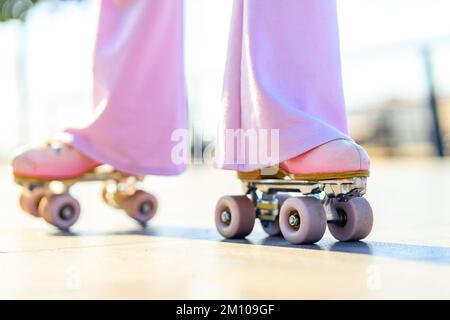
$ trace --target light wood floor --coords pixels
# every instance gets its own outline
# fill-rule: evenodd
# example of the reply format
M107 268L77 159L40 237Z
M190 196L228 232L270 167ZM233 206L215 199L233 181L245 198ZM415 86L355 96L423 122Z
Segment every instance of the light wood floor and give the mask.
M290 246L282 238L267 238L258 226L247 241L224 241L215 233L212 215L216 200L222 195L240 193L240 185L232 173L196 167L179 177L149 177L144 186L159 197L161 205L159 215L148 230L141 230L121 212L107 207L100 201L98 183L75 186L73 192L83 205L82 217L72 234L60 234L45 223L22 213L17 204L19 189L12 183L5 166L0 171L0 298L50 298L124 298L128 299L179 298L195 299L262 298L275 299L332 298L450 298L450 207L448 203L450 187L450 161L416 161L405 160L374 161L367 197L372 204L376 219L373 232L366 242L351 244L336 243L328 233L316 246Z

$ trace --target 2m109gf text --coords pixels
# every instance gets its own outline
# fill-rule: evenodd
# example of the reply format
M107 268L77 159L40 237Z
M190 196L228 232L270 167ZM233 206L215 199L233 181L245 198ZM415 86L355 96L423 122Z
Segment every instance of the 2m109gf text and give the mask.
M211 306L189 306L183 303L183 306L178 306L176 312L177 315L200 315L206 318L210 315L214 314L227 315L271 315L275 309L274 305L239 304L233 305L227 305L221 304L219 308Z

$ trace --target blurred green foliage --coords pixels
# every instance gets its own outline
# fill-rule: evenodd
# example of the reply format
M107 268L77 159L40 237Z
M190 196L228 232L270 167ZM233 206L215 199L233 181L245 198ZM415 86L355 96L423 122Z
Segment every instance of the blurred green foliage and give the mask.
M6 21L14 19L24 20L29 9L35 4L42 0L0 0L0 22Z
M8 21L12 19L25 20L26 15L31 8L36 4L40 2L49 1L73 1L75 0L0 0L0 22ZM76 1L81 1L77 0Z

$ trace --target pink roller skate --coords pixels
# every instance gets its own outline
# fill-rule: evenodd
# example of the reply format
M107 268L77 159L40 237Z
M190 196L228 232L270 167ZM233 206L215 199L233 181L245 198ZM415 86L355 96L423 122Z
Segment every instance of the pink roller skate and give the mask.
M245 195L235 196L226 196L220 199L216 207L215 214L216 227L221 235L227 238L244 238L252 232L256 218L260 219L263 229L270 235L282 234L285 239L294 244L302 244L315 243L322 238L327 226L334 237L341 241L358 241L368 236L373 226L373 214L369 203L363 196L366 190L366 181L369 174L370 161L367 154L363 148L351 141L341 139L328 142L296 157L281 163L277 174L268 176L260 170L249 172L238 172L238 177L242 181Z
M49 223L63 230L67 230L76 223L80 215L80 206L78 201L69 194L69 188L78 182L103 181L104 185L102 192L103 199L108 205L125 210L128 215L144 226L155 214L157 209L157 199L152 195L138 189L136 184L144 178L118 171L111 167L96 162L68 144L58 141L50 141L41 147L33 148L26 151L13 158L11 165L16 183L22 186L23 190L20 199L20 205L23 210L36 217L42 217Z

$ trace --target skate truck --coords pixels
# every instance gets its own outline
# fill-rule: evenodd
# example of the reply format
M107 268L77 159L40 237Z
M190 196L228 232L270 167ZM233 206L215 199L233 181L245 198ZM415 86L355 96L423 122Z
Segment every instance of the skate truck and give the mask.
M358 241L368 236L372 228L373 222L373 214L369 202L363 196L366 191L367 176L352 176L356 173L341 176L335 179L296 180L285 177L281 179L273 178L265 179L250 174L238 173L245 195L225 196L218 201L215 211L215 221L217 230L224 238L244 238L252 232L256 219L260 220L262 227L267 234L273 236L281 234L288 241L293 244L311 244L319 241L324 235L327 225L331 234L339 241Z
M20 197L20 207L26 212L35 217L43 218L47 222L62 230L67 230L76 223L80 216L81 207L79 203L69 192L71 187L80 182L89 182L96 181L103 182L103 187L101 193L103 201L112 207L125 210L126 214L143 226L156 214L158 204L155 196L138 188L138 183L144 179L142 177L126 174L116 170L109 166L104 165L99 167L92 171L81 176L68 179L56 180L58 179L38 179L22 177L15 175L15 182L23 187Z

